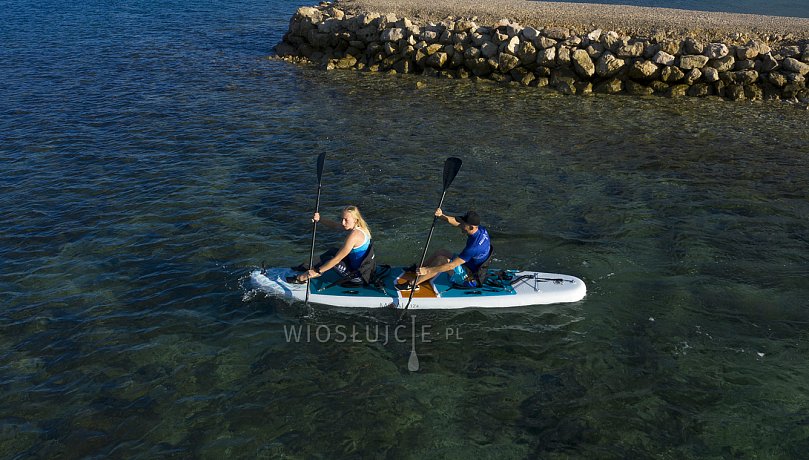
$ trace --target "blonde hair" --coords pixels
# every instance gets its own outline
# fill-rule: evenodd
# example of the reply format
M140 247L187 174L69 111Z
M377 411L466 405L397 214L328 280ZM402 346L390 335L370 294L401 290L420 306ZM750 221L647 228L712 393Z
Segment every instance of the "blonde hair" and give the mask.
M371 232L366 222L359 211L358 207L351 205L344 207L343 212L347 212L355 219L356 223L356 227L364 229L368 233L369 239L371 236Z

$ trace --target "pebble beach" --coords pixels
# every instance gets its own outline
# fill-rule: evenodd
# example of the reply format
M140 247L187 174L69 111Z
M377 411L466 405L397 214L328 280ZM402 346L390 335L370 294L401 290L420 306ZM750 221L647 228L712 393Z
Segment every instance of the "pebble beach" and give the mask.
M686 35L702 41L744 42L751 39L759 39L773 43L809 41L809 19L732 13L694 11L677 9L563 2L544 2L520 0L492 0L485 2L466 0L436 1L429 0L341 0L334 4L350 12L375 12L383 14L391 13L401 17L409 17L436 22L449 17L477 18L478 23L492 23L504 18L517 22L524 26L542 26L563 27L585 32L599 28L633 36L650 35L663 32L670 36Z

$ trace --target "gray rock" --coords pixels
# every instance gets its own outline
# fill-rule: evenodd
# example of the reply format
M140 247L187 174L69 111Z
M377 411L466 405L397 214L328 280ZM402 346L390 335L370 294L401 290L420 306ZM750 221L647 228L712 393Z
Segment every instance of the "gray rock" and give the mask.
M373 26L369 26L358 30L356 33L357 38L367 44L369 43L378 41L379 37L379 32L377 28Z
M497 44L499 44L509 39L510 37L506 34L498 30L492 34L492 41Z
M539 30L536 29L532 27L527 27L523 29L521 33L524 39L529 40L529 41L534 42L541 36Z
M517 54L520 43L519 37L515 35L510 38L506 43L504 48L506 52L513 55Z
M682 54L682 43L679 41L667 39L659 43L660 46L660 50L672 55L677 56Z
M755 83L758 79L759 75L757 71L751 70L732 72L734 82L744 85L751 85Z
M421 31L420 36L421 39L429 43L435 43L439 41L439 33L433 30L426 30L426 29Z
M411 20L407 18L402 18L397 21L394 25L396 28L409 29L414 26Z
M353 56L348 56L338 60L334 63L334 67L338 69L349 69L353 67L357 63L357 59Z
M596 64L596 73L601 77L609 77L616 74L624 67L626 63L623 59L619 59L609 52L605 52L598 60Z
M492 72L492 68L488 63L487 59L481 58L475 58L477 59L466 60L465 63L466 67L476 76L484 76L488 75Z
M536 40L534 44L539 48L545 49L550 48L555 48L556 44L557 44L556 40L547 37L541 36Z
M667 97L674 98L684 97L687 93L690 88L688 85L682 84L677 84L671 86L666 94Z
M405 36L405 30L400 28L392 28L383 30L380 35L380 39L384 42L388 42L402 40Z
M780 48L777 54L781 57L781 59L787 58L791 57L796 58L800 57L801 53L800 47L796 46L785 46Z
M704 83L697 83L687 90L687 95L694 97L703 97L711 95L713 92L713 88L711 85Z
M592 59L597 59L605 52L603 44L599 43L592 43L586 47L585 50Z
M586 50L576 49L572 55L572 61L575 71L580 75L587 78L592 77L595 73L595 65Z
M704 49L704 54L710 59L716 59L724 57L729 54L729 49L726 44L720 43L711 43Z
M521 32L523 29L523 27L516 23L510 23L510 24L506 26L506 34L510 37L514 37L519 36Z
M628 74L630 78L642 80L650 80L658 76L659 72L658 66L653 61L635 61L631 66Z
M556 67L556 48L551 47L538 52L537 63L542 66L549 67Z
M498 68L502 73L506 73L517 67L520 63L519 58L513 55L506 53L500 53L498 60Z
M667 66L662 69L661 74L661 78L663 82L672 83L680 80L685 77L685 73L677 67L671 66Z
M699 55L684 55L679 58L680 62L678 66L684 70L688 70L696 68L700 68L704 67L707 63L709 59L707 56Z
M481 55L481 50L475 47L471 46L464 51L464 58L467 60L473 60L479 58Z
M665 93L669 90L669 85L663 82L655 80L649 83L649 87L653 89L655 93Z
M460 20L455 23L454 31L459 32L465 32L474 31L477 27L476 22L469 20Z
M586 35L585 38L590 42L599 42L602 34L602 29L595 29Z
M676 57L661 50L656 53L652 59L653 62L657 64L669 66L673 65Z
M738 71L741 70L751 70L755 68L756 61L750 60L737 60L735 64L734 65L734 70Z
M623 89L623 81L617 78L612 78L596 85L594 91L599 93L614 94L620 93Z
M767 73L777 68L778 68L779 64L777 60L769 53L768 53L761 56L760 61L761 61L760 70L763 73Z
M706 67L702 69L703 75L705 81L710 83L715 82L719 80L719 71L712 67Z
M646 59L653 59L653 57L658 54L657 53L661 51L660 49L660 45L657 43L646 45L643 56Z
M312 23L317 23L321 21L323 17L323 13L319 9L312 7L300 7L298 9L293 17L293 20L308 19Z
M744 85L744 92L746 100L752 100L754 101L759 100L763 100L763 90L759 86L755 85Z
M794 58L789 57L783 60L781 64L782 68L788 71L797 73L803 76L807 75L809 72L809 64L800 61Z
M735 84L731 84L726 87L725 92L725 97L726 97L732 100L744 100L745 98L744 89L744 85Z
M683 82L688 85L692 85L698 81L702 76L702 70L695 68L689 71L686 75Z
M528 65L536 62L537 56L537 51L532 42L530 41L522 41L517 51L517 56L520 60L522 65Z
M571 35L569 29L556 27L552 27L550 28L546 28L541 31L542 35L549 38L556 40L565 40Z
M721 58L713 59L709 60L707 65L716 69L720 72L723 72L732 70L735 64L735 60L732 55L728 55Z
M617 52L618 48L624 44L621 38L617 33L613 31L609 31L601 36L601 42L605 48L610 50L612 53Z
M444 66L447 61L448 57L447 53L442 51L438 51L429 55L424 62L426 66L436 69L440 69Z
M617 52L617 56L621 58L635 57L639 57L643 55L645 48L643 42L635 42L630 44L626 44L619 47Z
M759 51L756 47L752 46L737 46L736 49L736 57L741 60L745 60L754 59L759 55Z
M571 65L571 58L572 50L569 48L564 46L560 46L557 50L556 62L560 66L566 67Z
M484 58L492 58L498 54L498 47L494 43L486 41L488 42L484 42L480 48L481 53Z
M519 67L514 69L510 73L513 81L517 82L524 86L529 86L533 81L536 77L533 73L525 69Z
M698 55L703 54L704 48L703 44L699 43L694 39L688 36L683 42L683 46L685 54L692 55Z

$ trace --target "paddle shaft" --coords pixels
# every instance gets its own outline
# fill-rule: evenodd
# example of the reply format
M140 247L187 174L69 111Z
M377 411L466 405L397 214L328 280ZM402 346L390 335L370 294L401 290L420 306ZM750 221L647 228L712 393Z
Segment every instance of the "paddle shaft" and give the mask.
M314 254L316 234L317 225L317 221L313 220L312 241L310 253L309 266L310 271L313 265ZM316 202L316 208L315 212L318 213L319 211L319 205L321 193L321 188L322 182L320 179L318 182L318 186ZM310 279L307 275L307 284L306 289L305 304L308 305L310 292Z
M424 264L431 238L435 228L438 217L434 215L434 217L428 236L425 246L418 268L421 268ZM417 273L412 283L413 289L410 290L408 301L405 307L405 311L409 306L413 298L413 294L415 291L416 282L418 279L418 275ZM438 208L441 208L444 199L447 191L445 187L442 193Z

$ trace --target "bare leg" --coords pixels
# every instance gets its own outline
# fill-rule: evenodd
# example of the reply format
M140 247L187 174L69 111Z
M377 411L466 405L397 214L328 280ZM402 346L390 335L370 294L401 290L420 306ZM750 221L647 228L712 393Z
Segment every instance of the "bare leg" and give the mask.
M430 267L442 265L450 261L453 257L453 253L443 249L437 251L433 254L425 265L425 266ZM428 277L418 276L415 284L420 284L424 282L432 279L439 275L442 272L439 272L432 276Z

